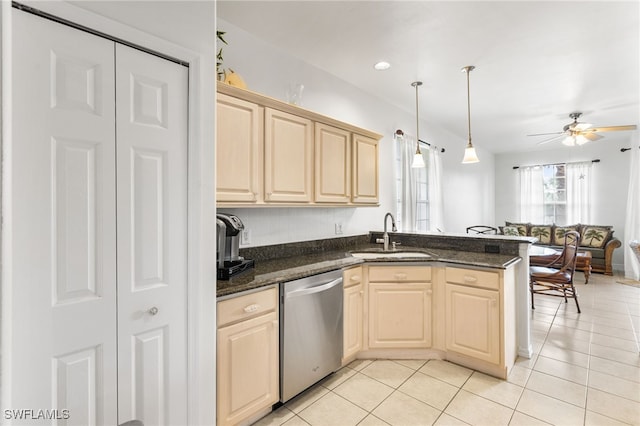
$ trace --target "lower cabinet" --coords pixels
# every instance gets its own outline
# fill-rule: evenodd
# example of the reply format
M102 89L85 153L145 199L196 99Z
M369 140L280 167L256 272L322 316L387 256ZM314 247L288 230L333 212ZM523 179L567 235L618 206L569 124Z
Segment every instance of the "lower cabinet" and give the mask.
M364 297L364 290L362 276L362 267L358 266L347 270L343 272L344 292L344 300L343 304L344 308L343 322L343 363L348 359L354 357L362 349L363 343L363 319Z
M515 303L512 297L513 291L512 270L503 272L488 270L481 270L453 267L444 267L445 305L445 328L446 350L509 369L509 365L515 358L515 341L513 323L515 318L504 319Z
M251 418L270 407L279 400L279 340L278 311L278 290L274 287L266 290L218 302L217 363L217 425L235 425Z
M446 313L447 317L445 323L446 349L473 357L477 359L493 363L500 363L500 335L499 324L500 320L499 303L499 295L498 291L446 283L445 287L446 301Z
M427 348L431 346L432 333L431 306L432 290L430 281L431 277L431 268L427 267L400 266L396 267L373 267L369 267L369 315L368 344L369 348Z

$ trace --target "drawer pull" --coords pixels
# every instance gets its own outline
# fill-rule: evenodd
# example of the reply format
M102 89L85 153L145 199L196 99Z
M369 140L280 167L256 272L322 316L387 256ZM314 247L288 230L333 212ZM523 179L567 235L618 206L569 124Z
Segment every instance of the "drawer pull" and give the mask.
M353 281L360 281L360 279L361 279L359 275L354 275L350 277L350 280Z
M469 283L473 283L477 282L477 278L473 276L465 275L464 277L464 281Z
M245 313L251 313L257 311L260 307L260 305L258 304L253 304L245 307L244 310Z
M407 274L403 273L398 273L394 274L394 276L397 280L405 280L407 278Z

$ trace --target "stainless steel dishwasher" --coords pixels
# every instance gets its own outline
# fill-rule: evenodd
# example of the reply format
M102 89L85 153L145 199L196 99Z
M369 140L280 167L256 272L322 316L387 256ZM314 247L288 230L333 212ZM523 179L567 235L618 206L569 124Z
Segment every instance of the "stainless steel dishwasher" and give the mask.
M281 402L285 402L331 373L337 371L341 366L343 342L343 291L342 270L337 270L283 283L280 284L280 390Z

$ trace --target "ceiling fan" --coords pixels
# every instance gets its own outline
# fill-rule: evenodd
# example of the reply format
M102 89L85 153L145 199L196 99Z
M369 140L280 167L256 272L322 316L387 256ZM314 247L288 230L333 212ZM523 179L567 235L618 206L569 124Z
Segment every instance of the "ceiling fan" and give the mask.
M590 123L578 122L578 118L583 114L580 112L573 112L568 116L575 121L564 126L562 132L531 134L526 136L532 136L555 135L552 137L539 142L538 145L545 144L563 138L562 144L569 146L582 145L590 141L595 141L604 137L597 134L599 132L633 130L637 129L637 125L610 126L604 127L592 127Z

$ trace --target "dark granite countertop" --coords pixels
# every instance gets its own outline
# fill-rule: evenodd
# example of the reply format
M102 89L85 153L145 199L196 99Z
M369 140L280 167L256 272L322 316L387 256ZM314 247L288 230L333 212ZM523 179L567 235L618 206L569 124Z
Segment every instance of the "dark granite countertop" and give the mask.
M441 262L461 265L505 269L521 259L517 255L509 254L500 254L418 247L407 245L398 246L397 252L425 252L432 256L427 258L421 257L415 257L363 259L351 256L351 252L366 251L381 251L381 245L369 243L366 239L359 238L350 240L334 249L323 248L310 253L300 249L299 254L273 258L256 259L255 268L238 275L227 281L223 280L217 280L217 294L218 298L253 289L320 273L364 263L389 262L421 262L426 264L436 262ZM254 252L254 257L245 256L250 258L259 257L258 253Z

